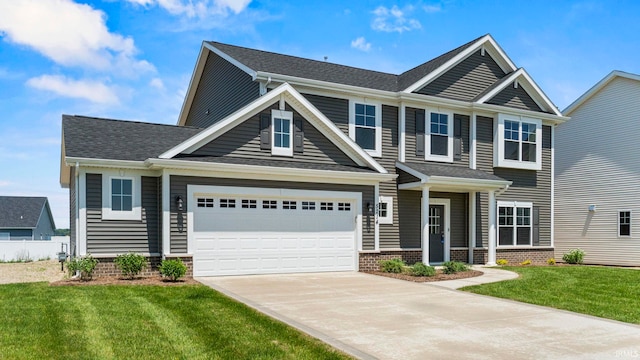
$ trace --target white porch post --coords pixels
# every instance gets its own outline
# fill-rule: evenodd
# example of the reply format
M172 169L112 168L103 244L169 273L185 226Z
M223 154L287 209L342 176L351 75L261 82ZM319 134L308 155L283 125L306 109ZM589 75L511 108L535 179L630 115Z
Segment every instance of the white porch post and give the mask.
M162 252L164 256L169 255L170 253L170 234L171 226L170 222L171 218L170 213L170 206L171 202L170 195L170 175L168 171L164 168L162 175Z
M471 191L473 192L469 192L469 207L468 211L469 217L469 232L468 237L469 241L468 246L468 263L473 265L474 257L474 248L476 244L476 191Z
M496 265L496 206L495 191L489 191L488 195L488 217L489 221L488 228L489 232L488 247L488 260L486 265L492 266Z
M422 191L422 205L421 214L422 236L422 262L427 265L429 264L429 186L423 186Z

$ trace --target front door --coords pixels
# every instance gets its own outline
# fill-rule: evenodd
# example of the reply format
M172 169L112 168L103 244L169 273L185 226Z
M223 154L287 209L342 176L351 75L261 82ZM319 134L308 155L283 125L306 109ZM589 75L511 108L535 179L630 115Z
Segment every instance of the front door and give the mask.
M445 242L445 205L429 205L429 263L440 263L444 262Z

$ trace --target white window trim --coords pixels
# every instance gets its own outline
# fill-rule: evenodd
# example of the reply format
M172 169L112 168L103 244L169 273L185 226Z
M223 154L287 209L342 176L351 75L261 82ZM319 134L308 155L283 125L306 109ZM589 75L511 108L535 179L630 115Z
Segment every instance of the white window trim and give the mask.
M381 196L379 197L378 208L378 223L381 224L393 224L393 197L385 196ZM387 207L387 215L383 217L379 215L380 209L380 204L383 204L381 203L385 203Z
M11 237L9 232L0 232L0 240L3 241L7 240L11 240Z
M293 144L294 140L293 127L293 113L288 111L279 110L273 109L271 117L271 151L272 155L288 156L291 157L293 156ZM275 147L275 118L289 120L289 147Z
M141 186L141 175L136 175L124 174L124 171L120 171L123 175L112 173L102 173L102 220L141 220L141 191L139 190ZM132 180L132 211L112 211L112 198L111 194L112 190L112 179L123 179Z
M533 202L501 201L497 201L496 212L496 242L497 248L533 248ZM514 229L513 240L511 245L500 245L499 239L500 239L499 233L500 229L499 220L499 207L510 207L514 209L514 223L513 227ZM517 212L516 208L529 208L530 210L529 214L530 218L530 233L529 237L530 241L528 245L517 245Z
M542 170L542 120L538 119L528 118L516 115L504 114L500 113L496 122L494 134L494 167L499 167L520 169L533 170ZM505 120L513 121L521 123L519 127L520 131L519 142L522 143L522 122L536 124L536 162L532 162L517 160L504 159L504 124ZM520 156L522 156L522 151L520 151Z
M425 112L425 160L443 162L453 162L453 128L454 124L453 113L452 111L432 108L431 109L427 108ZM431 113L446 114L448 117L447 129L448 131L447 135L448 137L447 156L439 155L433 155L430 153L431 149Z
M617 211L617 233L618 237L623 238L628 238L632 237L633 232L632 231L632 216L633 212L629 209L623 209ZM629 235L621 235L620 232L620 213L623 212L629 212L629 217L630 215L629 222Z
M371 105L375 106L375 150L363 149L370 155L374 157L382 157L382 110L381 103L372 101L365 99L349 99L349 136L355 143L356 139L355 134L356 134L355 115L355 105L358 104Z

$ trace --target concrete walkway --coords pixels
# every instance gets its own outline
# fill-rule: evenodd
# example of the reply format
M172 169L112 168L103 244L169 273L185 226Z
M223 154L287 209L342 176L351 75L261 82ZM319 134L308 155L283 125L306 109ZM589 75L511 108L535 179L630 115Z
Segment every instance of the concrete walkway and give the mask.
M450 289L457 289L468 286L490 283L513 279L517 278L519 276L517 273L493 267L487 267L480 265L473 265L471 269L483 272L483 275L476 277L463 279L433 282L429 283L429 285L437 286Z
M197 278L201 282L330 344L361 359L579 359L631 359L640 357L640 327L559 310L494 298L448 289L462 285L462 281L436 284L416 283L356 272L326 273ZM495 270L494 276L508 276L498 269L490 269L484 279L488 281L491 270Z

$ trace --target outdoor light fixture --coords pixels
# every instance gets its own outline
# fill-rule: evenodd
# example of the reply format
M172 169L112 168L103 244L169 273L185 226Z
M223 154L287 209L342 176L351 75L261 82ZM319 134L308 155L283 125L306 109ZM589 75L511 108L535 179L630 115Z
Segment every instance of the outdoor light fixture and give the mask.
M178 210L182 211L183 209L183 200L181 196L180 195L176 197L176 205L177 203Z
M369 214L372 214L373 212L373 208L371 203L369 202L367 202L367 209Z

